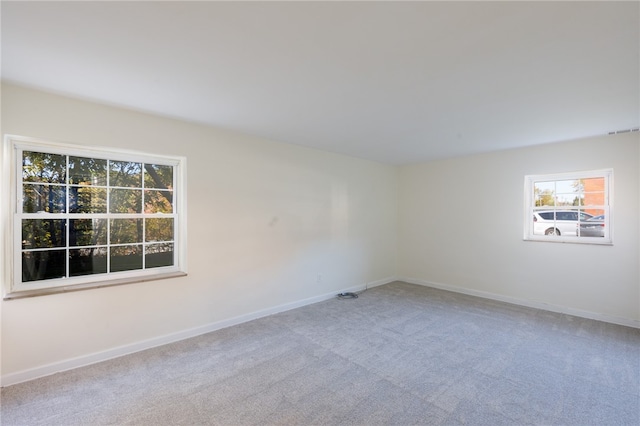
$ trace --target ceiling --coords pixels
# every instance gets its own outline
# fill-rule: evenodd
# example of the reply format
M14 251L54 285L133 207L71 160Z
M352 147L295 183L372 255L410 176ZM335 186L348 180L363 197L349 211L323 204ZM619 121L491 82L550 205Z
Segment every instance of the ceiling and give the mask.
M1 2L2 80L75 97L196 122L285 142L392 164L405 164L578 138L638 127L640 118L640 2L152 2Z

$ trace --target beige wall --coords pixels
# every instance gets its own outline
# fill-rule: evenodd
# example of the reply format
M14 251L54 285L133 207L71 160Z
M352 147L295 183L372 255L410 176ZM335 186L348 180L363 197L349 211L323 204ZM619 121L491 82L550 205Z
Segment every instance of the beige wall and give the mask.
M638 225L639 199L639 143L640 135L636 132L500 152L402 167L399 173L399 260L398 275L412 282L449 288L460 291L632 325L640 325L639 229ZM599 169L614 168L614 246L609 246L523 241L524 175Z
M413 282L640 326L640 204L640 138L638 133L602 137L400 167L393 167L178 121L61 97L10 85L2 85L2 133L188 157L188 277L0 302L2 384L9 384L159 344L273 312L330 297L337 292L386 282L397 276ZM524 175L608 168L614 168L614 246L599 246L523 241Z
M2 133L66 142L122 148L187 157L188 207L188 277L1 302L2 336L2 374L5 384L160 343L171 338L202 332L221 322L241 320L273 310L332 296L335 292L390 280L395 272L396 248L396 168L320 151L273 142L221 130L70 99L9 85L2 85Z

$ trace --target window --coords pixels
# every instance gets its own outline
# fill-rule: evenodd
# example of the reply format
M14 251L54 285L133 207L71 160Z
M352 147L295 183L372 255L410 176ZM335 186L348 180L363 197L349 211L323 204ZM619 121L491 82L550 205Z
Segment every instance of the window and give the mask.
M547 175L535 175L525 176L525 240L604 244L612 244L612 192L613 170L603 170Z
M185 202L184 175L185 159L98 148L55 143L14 136L6 136L3 180L10 186L4 193L9 195L10 214L5 214L10 238L4 237L9 285L5 290L5 299L92 287L143 281L185 274L185 219L183 206Z

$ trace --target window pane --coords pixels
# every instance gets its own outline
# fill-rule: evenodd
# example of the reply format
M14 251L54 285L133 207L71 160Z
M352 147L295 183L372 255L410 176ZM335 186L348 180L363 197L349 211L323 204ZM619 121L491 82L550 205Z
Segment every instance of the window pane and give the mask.
M95 247L91 248L73 249L69 251L69 275L74 276L94 274L101 274L107 272L107 249L103 247L99 248Z
M107 245L107 219L71 219L69 222L69 246L84 246Z
M66 220L56 219L22 219L22 249L62 247L66 247L66 234L65 230L66 224Z
M111 219L110 242L112 244L125 244L142 242L143 223L143 219Z
M142 188L142 164L137 162L115 161L110 161L109 186L116 187L131 187Z
M584 237L605 237L605 209L591 209L586 212L592 215L592 217L582 218L578 228L579 236Z
M151 244L146 247L145 262L145 268L151 268L167 266L171 266L174 264L173 259L174 248L172 243L167 243L163 244Z
M173 185L173 166L145 164L144 176L145 188L166 189L172 189Z
M69 186L69 199L70 207L69 209L71 213L106 213L107 205L107 192L106 188L100 188L84 186Z
M142 213L142 190L116 189L112 189L109 191L110 203L110 213Z
M23 181L28 182L59 183L65 183L66 177L66 156L62 155L36 152L30 152L24 151L22 161L22 171Z
M23 202L22 209L23 213L35 213L39 212L58 213L63 213L67 210L65 209L66 197L66 188L63 186L58 186L34 184L23 184Z
M149 191L145 190L145 213L173 213L172 200L173 193L170 191Z
M569 179L567 180L560 180L554 181L556 189L556 192L561 193L575 193L581 191L581 185L579 180L573 179Z
M22 281L25 282L50 279L61 278L65 277L66 264L65 259L66 250L46 250L44 251L28 251L22 253Z
M556 206L577 206L581 205L582 184L580 180L563 180L559 181L556 181Z
M145 225L145 241L149 242L156 241L171 241L174 239L173 234L173 218L151 218L146 220Z
M106 186L107 184L107 160L81 157L69 157L69 184L83 185Z
M110 251L110 268L111 272L114 272L130 270L142 269L142 245L130 245L126 246L112 247Z
M535 182L534 184L535 206L555 206L555 186L554 182Z
M583 179L584 196L584 200L583 205L588 206L604 206L606 201L605 198L605 183L604 178L590 178L588 179Z

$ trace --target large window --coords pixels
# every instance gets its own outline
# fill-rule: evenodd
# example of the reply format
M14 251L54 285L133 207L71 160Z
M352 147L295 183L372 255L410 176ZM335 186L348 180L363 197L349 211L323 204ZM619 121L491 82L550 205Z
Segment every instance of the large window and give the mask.
M525 177L525 239L530 240L602 244L612 244L612 192L613 170L603 170L547 175L533 175Z
M148 280L184 274L185 217L183 211L185 195L183 181L185 162L182 157L167 157L124 151L60 144L7 135L5 139L5 179L9 183L11 213L7 215L10 238L6 238L6 258L12 259L8 265L10 286L5 291L5 298L36 295L83 288Z

